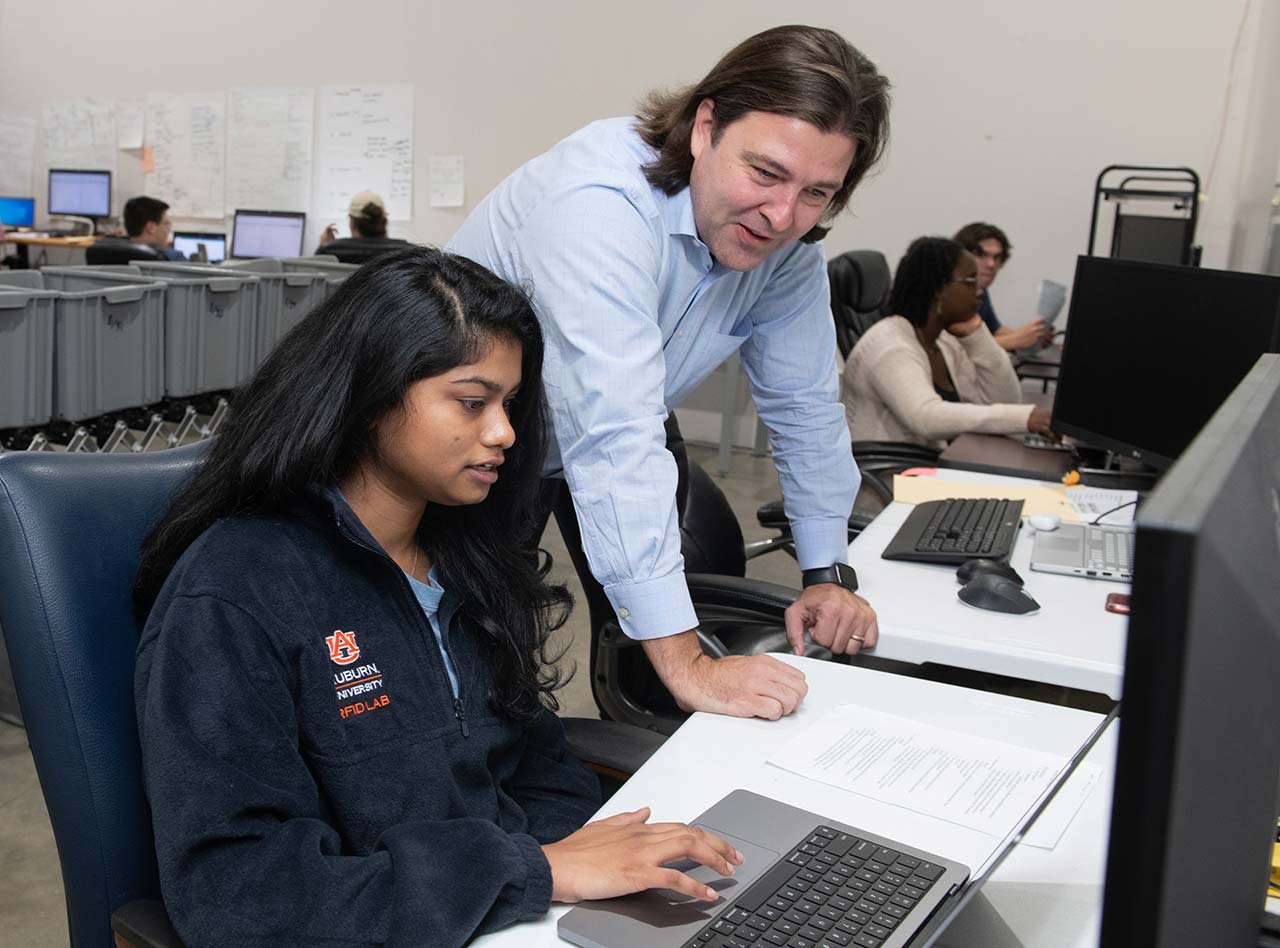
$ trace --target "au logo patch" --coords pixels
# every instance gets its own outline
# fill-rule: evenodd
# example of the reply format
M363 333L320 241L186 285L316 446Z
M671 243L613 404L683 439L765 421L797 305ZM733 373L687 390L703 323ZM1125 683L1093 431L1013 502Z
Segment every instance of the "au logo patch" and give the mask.
M356 641L355 633L335 630L333 634L324 638L328 646L330 659L337 665L344 666L351 664L359 659L361 653Z

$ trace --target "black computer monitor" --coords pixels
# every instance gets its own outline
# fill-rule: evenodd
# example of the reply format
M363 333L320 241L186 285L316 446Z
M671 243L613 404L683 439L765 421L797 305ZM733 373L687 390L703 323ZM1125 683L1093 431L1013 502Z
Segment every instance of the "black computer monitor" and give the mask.
M48 183L48 213L52 215L71 215L95 218L109 216L111 204L111 175L110 171L50 169Z
M1263 356L1164 477L1139 511L1100 948L1156 945L1165 948L1256 946L1275 824L1280 773L1280 642L1280 355Z
M0 197L0 224L9 227L34 227L34 198Z
M1066 335L1053 407L1052 428L1092 445L1132 456L1162 470L1174 461L1263 352L1280 352L1280 278L1255 274L1171 266L1083 256L1078 259Z
M189 260L194 259L203 244L207 262L214 263L223 261L226 256L226 235L222 233L206 232L178 232L173 233L173 248L184 255Z
M235 210L231 249L231 256L239 258L280 257L295 257L301 255L305 228L305 214L300 212L241 210Z

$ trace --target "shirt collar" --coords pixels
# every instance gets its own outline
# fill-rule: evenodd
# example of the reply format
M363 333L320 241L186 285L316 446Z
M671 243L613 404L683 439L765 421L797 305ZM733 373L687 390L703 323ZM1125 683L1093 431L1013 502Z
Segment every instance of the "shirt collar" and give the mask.
M668 233L673 236L686 236L699 240L692 205L690 188L686 185L682 190L673 195L662 195L662 211Z

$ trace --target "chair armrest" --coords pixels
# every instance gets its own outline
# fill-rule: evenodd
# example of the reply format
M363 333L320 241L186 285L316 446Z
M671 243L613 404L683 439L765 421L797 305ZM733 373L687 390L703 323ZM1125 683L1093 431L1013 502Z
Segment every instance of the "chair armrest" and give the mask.
M775 618L780 622L786 610L800 594L798 590L777 584L746 578L700 573L686 574L686 580L695 608L700 605L752 610L764 618Z
M115 944L121 948L183 948L182 943L170 922L162 902L158 900L139 899L122 905L111 914L111 923Z
M644 728L620 722L581 718L562 718L562 722L570 751L592 769L623 781L640 768L665 742L667 736Z
M858 441L852 444L853 454L856 460L894 461L898 460L908 464L935 464L941 455L937 450L920 445L904 442Z

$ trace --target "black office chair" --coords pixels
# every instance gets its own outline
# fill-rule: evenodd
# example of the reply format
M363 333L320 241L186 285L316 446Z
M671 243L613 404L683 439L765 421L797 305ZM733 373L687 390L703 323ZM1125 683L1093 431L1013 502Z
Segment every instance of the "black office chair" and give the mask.
M799 593L787 587L744 578L746 557L741 529L725 496L701 467L689 459L673 414L668 421L668 447L676 461L678 474L677 508L687 580L698 623L698 636L704 652L717 657L788 651L783 614ZM592 692L602 717L670 735L686 717L660 680L638 643L625 636L600 583L593 577L583 549L578 522L567 487L561 481L556 488L551 508L585 593L591 626L590 672ZM832 659L830 651L810 643L805 650L808 657Z
M891 274L886 258L877 250L854 250L839 255L828 262L828 274L833 316L835 321L837 341L842 357L846 359L859 338L867 329L884 315L883 308L888 299L891 285Z
M86 247L86 263L90 265L113 265L126 264L136 260L162 261L168 259L158 249L123 238L106 237Z
M86 454L11 452L0 457L0 618L28 736L59 852L72 948L107 948L113 944L146 948L181 948L161 903L151 820L144 789L133 693L135 653L139 635L131 595L142 540L164 511L175 488L194 471L205 451L205 443L171 450L138 454ZM636 769L663 741L658 735L610 722L567 722L574 753L593 761L607 791Z

